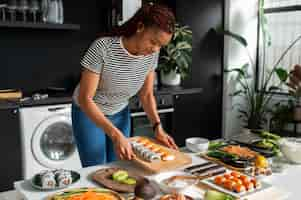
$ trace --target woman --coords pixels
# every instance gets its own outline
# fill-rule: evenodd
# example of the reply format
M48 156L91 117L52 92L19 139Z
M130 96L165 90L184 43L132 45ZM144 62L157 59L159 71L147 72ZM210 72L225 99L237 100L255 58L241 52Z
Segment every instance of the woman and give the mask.
M171 40L174 29L175 17L169 9L163 6L153 4L143 5L129 21L111 33L94 41L82 59L81 64L83 68L80 82L76 88L73 96L74 102L72 108L72 119L73 129L83 167L101 164L112 161L116 159L115 152L120 159L131 160L134 155L130 144L127 138L130 134L130 116L128 104L129 98L138 94L144 110L153 126L156 139L165 145L172 148L177 149L175 142L163 129L160 123L160 119L156 108L156 104L153 92L154 71L157 66L159 52L161 47L167 44Z

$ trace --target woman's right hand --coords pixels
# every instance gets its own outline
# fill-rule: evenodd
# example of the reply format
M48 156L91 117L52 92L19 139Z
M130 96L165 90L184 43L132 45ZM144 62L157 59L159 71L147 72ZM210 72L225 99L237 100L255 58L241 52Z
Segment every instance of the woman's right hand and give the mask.
M123 160L129 160L133 159L135 155L132 149L132 147L130 143L128 138L127 138L120 132L116 133L117 136L112 139L114 145L115 151L115 152L120 159Z

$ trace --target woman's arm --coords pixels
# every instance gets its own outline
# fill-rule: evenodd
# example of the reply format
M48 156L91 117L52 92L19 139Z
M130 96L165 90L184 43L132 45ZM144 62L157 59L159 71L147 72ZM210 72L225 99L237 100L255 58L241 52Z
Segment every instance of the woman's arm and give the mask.
M142 104L143 108L147 115L152 125L155 125L156 123L160 123L160 118L157 110L157 106L153 91L153 86L155 73L152 69L152 71L150 71L146 78L143 86L139 92L139 98ZM161 125L157 125L155 131L155 137L161 142L169 147L176 149L178 149L178 148L174 141L163 129Z
M112 140L117 145L116 152L121 159L131 159L133 154L132 149L129 147L130 145L124 136L119 129L112 124L110 120L106 117L93 100L98 84L101 75L91 71L87 69L83 69L81 76L80 85L78 100L79 104L81 108L86 114L97 126L101 127L104 131Z

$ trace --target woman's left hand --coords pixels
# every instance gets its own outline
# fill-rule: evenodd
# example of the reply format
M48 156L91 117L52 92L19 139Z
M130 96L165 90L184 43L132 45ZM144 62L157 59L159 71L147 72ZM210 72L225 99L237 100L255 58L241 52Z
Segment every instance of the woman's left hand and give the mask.
M155 131L155 138L160 142L170 148L177 150L179 150L179 149L175 142L174 143L174 139L165 132L161 126L159 126Z

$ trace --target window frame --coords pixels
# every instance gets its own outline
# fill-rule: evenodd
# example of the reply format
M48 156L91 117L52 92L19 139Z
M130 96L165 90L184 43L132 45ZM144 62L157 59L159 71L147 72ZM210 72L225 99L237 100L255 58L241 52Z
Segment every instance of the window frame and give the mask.
M258 19L257 28L257 39L256 58L256 68L255 70L256 74L255 83L255 87L257 92L263 92L269 94L275 94L283 96L286 96L290 94L287 92L274 92L264 91L260 91L260 80L263 72L264 74L265 72L265 67L261 67L260 64L259 59L261 58L260 55L260 47L261 33L260 16L260 5L261 1L259 0L258 3L258 11L257 15ZM291 6L283 6L272 8L265 8L264 10L264 14L268 14L286 12L290 12L301 11L301 5L293 5Z

